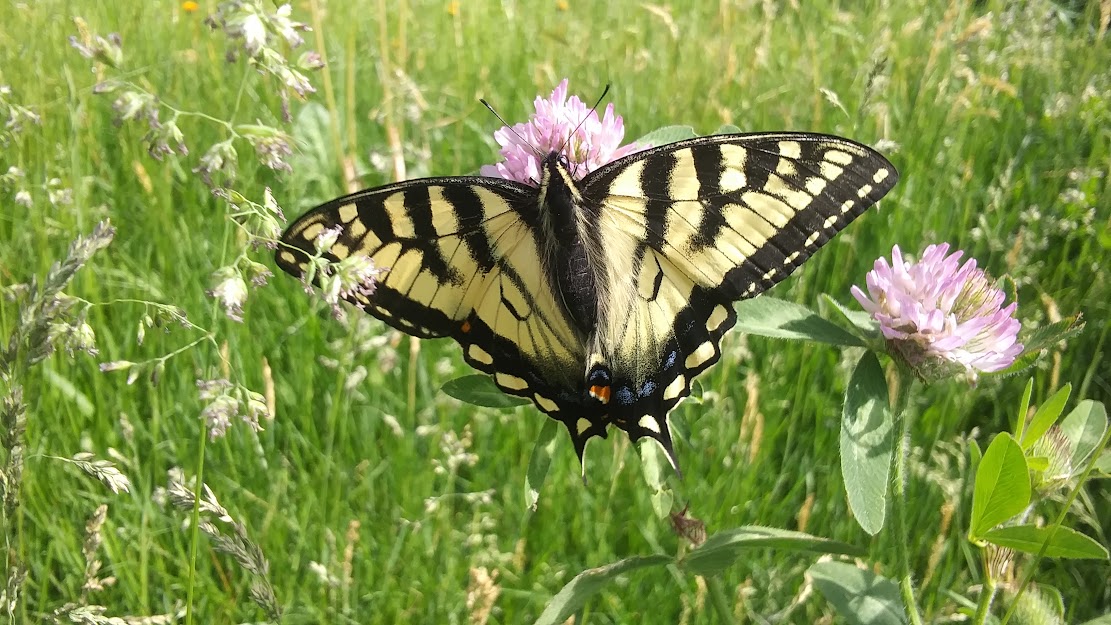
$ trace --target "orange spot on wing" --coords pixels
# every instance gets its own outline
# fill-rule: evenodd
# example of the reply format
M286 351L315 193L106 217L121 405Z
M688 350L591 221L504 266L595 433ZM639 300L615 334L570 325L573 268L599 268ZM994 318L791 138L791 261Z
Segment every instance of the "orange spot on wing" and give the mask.
M461 328L464 333L466 333L470 332L471 328L471 324L470 324L469 320L465 320L463 323Z
M611 390L608 385L595 385L590 387L589 391L592 396L604 403L608 403L610 398Z

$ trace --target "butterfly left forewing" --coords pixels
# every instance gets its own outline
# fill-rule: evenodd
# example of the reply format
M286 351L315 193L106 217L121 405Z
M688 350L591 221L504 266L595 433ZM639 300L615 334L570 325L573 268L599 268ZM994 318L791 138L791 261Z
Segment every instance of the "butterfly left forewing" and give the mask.
M339 226L339 237L324 255L334 262L356 255L367 256L385 270L371 296L350 292L344 298L399 330L418 337L452 337L461 344L466 362L491 376L503 391L531 399L540 409L567 424L574 438L582 413L593 423L601 420L582 396L581 368L585 350L581 337L549 282L535 225L536 205L535 190L515 183L489 178L460 177L417 180L365 191L326 203L299 218L284 232L276 258L281 269L301 277L321 232Z
M596 171L583 181L584 196L596 202L598 238L610 249L628 250L606 262L618 269L609 275L613 313L602 317L593 349L611 372L613 388L610 410L617 424L635 439L646 435L660 442L674 462L665 416L689 392L691 380L720 358L720 338L735 322L734 301L757 295L789 275L829 238L888 192L898 178L895 169L883 157L866 147L841 138L803 133L708 136L648 150L625 158Z

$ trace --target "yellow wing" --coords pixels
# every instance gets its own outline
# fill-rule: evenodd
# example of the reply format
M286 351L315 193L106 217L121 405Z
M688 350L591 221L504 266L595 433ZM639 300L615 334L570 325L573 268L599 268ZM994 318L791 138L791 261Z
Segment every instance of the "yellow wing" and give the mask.
M492 374L497 385L509 393L531 398L545 412L557 412L559 396L579 392L585 334L573 325L552 288L536 230L535 190L509 181L469 177L416 180L365 191L328 202L301 217L283 234L277 256L279 267L295 276L303 276L317 239L325 230L340 227L339 239L325 252L330 260L341 260L352 255L364 255L386 270L371 298L352 293L349 300L397 329L419 337L452 337L463 346L465 359L477 369Z
M719 359L721 336L736 323L733 302L762 293L794 271L822 244L890 190L899 176L890 162L869 148L839 137L802 133L704 136L628 156L590 174L582 183L583 196L597 204L595 230L604 254L607 307L588 349L592 370L607 369L612 385L611 415L632 437L651 436L672 453L665 415L690 391L691 380Z

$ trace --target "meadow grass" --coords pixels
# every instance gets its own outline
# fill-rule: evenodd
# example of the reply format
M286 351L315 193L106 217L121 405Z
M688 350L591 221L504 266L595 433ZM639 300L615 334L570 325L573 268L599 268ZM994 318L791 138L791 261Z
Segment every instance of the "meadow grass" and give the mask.
M155 502L173 467L202 478L269 559L269 580L289 622L457 623L480 615L478 595L499 588L490 623L532 622L553 594L579 571L631 555L675 552L681 541L653 512L634 450L622 435L590 446L585 486L570 444L561 444L535 513L525 508L524 476L543 418L530 406L505 413L461 404L438 391L443 382L469 372L453 343L410 341L359 315L340 323L286 275L252 291L239 324L206 295L212 271L235 260L242 234L192 169L206 147L227 137L220 125L189 116L181 124L192 154L158 162L145 153L142 124L113 124L112 96L92 93L106 72L66 44L79 16L93 33L122 35L122 73L173 107L239 123L281 124L276 83L225 59L225 40L202 23L203 15L173 3L44 2L0 4L0 83L42 119L14 137L0 157L0 170L18 166L26 176L2 191L0 279L6 287L45 273L74 237L108 217L119 232L66 292L99 303L89 314L100 355L50 358L25 379L24 475L11 552L28 567L17 622L33 621L82 596L118 615L178 613L190 596L193 622L228 623L262 618L247 594L253 577L184 526L192 515ZM821 292L849 303L848 289L895 243L914 253L934 241L950 241L1016 282L1022 321L1033 326L1081 311L1089 325L1082 337L1042 358L1034 370L1036 404L1069 381L1076 397L1111 401L1106 340L1111 289L1101 267L1110 249L1111 54L1096 4L881 2L848 3L690 2L681 7L630 2L320 2L295 2L293 16L315 26L305 39L329 61L307 102L293 101L294 171L276 175L245 153L234 189L256 200L267 185L290 217L344 191L344 167L362 172L362 187L391 181L397 154L408 176L471 173L496 156L491 134L500 125L477 101L485 97L510 121L524 119L532 99L569 76L572 91L589 100L606 86L632 137L677 122L707 133L727 122L748 130L793 129L837 133L884 149L903 175L895 190L773 293L814 307ZM747 524L787 527L866 546L879 571L895 564L889 531L870 539L852 520L846 502L837 457L840 406L854 353L734 335L726 339L723 361L701 379L704 401L678 409L681 502L712 531ZM949 591L971 596L980 574L965 540L968 477L964 437L972 431L982 445L1017 408L1025 377L985 379L974 391L954 381L927 388L914 399L916 452L910 484L913 563L925 610L936 618L955 610ZM830 616L829 605L812 597L795 605L810 558L758 551L724 576L738 622L814 622ZM674 569L633 574L589 604L586 623L710 622L703 582ZM205 444L196 381L219 376L272 395L274 414L257 434L241 424ZM1107 563L1051 562L1038 578L1061 589L1071 623L1111 610ZM130 493L116 495L71 465L54 459L84 451L112 460L132 480ZM114 583L86 594L85 523L102 502L108 505L97 556ZM157 358L201 338L197 346L169 359L157 383L99 371L98 362ZM169 324L136 337L146 306L128 299L179 305L197 327ZM1090 491L1091 523L1077 526L1107 545L1108 493ZM0 302L0 329L6 337L18 323L14 303ZM31 191L31 207L13 201L19 189Z

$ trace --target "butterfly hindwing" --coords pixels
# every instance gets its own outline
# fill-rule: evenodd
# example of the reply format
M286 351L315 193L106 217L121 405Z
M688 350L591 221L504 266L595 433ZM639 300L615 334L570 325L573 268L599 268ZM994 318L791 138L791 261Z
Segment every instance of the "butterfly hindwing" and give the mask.
M605 429L597 408L582 393L581 372L585 351L581 335L557 300L541 257L541 242L535 226L536 202L534 188L492 178L440 178L406 182L361 192L326 203L298 219L285 233L276 260L290 274L303 275L318 236L327 229L340 227L339 237L324 255L335 262L353 255L367 256L385 270L370 298L355 293L346 299L395 328L417 337L452 337L461 344L466 362L491 376L503 391L532 399L541 410L566 423L579 449L586 444L582 434Z
M806 133L705 136L640 152L600 168L582 181L583 196L593 204L599 238L604 245L612 312L599 320L598 335L591 349L612 378L611 413L616 424L636 439L646 435L660 442L675 463L665 416L689 392L692 379L719 359L721 336L735 324L734 301L758 295L789 275L826 241L889 191L898 177L894 168L875 151L845 139Z

